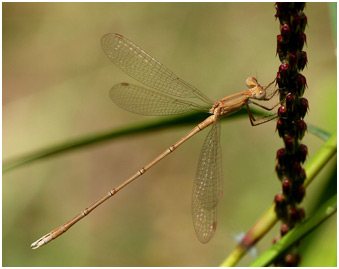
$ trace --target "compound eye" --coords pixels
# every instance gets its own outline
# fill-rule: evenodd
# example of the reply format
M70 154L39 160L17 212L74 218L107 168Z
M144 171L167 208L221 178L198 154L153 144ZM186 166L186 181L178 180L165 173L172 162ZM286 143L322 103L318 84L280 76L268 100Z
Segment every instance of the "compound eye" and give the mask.
M257 96L257 98L261 99L262 98L265 96L265 91L263 90L259 90Z
M252 77L248 77L250 78L247 78L246 83L249 88L252 88L258 85L258 83L256 79L257 78Z

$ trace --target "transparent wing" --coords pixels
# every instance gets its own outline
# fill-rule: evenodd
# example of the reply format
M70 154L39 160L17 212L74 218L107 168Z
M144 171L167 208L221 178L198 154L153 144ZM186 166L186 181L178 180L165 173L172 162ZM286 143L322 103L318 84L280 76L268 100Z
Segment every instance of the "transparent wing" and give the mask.
M118 34L109 33L103 36L101 40L102 49L112 62L129 75L140 82L157 90L173 96L186 98L187 97L197 97L209 104L214 104L211 100L200 92L200 91L179 78L167 68L132 42Z
M127 83L121 83L114 86L110 91L110 97L115 104L124 109L137 114L158 116L163 115L172 115L179 114L194 110L203 111L208 112L208 109L195 103L174 98L153 90L148 89L135 85Z
M201 243L207 243L213 236L216 229L217 219L217 211L216 211L218 202L222 195L222 178L221 159L220 136L220 122L218 119L213 125L204 142L200 156L196 177L193 185L192 200L192 213L193 223L197 237Z

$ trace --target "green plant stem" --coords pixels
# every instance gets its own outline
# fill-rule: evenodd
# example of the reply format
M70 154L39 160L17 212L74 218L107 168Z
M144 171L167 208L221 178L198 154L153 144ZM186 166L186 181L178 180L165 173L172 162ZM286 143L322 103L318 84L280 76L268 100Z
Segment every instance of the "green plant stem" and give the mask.
M304 183L304 186L307 187L321 170L336 153L337 149L337 135L335 132L326 142L310 161L309 161L305 167L307 177ZM250 230L246 235L245 235L253 245L263 237L274 225L278 221L274 209L274 203L270 208L259 220ZM232 252L222 263L220 266L225 267L234 266L246 252L249 246L245 247L241 242Z
M302 223L294 228L284 236L275 244L271 248L267 250L263 253L252 263L248 266L255 267L259 267L268 266L282 253L298 242L304 237L318 227L322 223L331 216L337 211L337 195L335 194L322 205L312 216L307 219Z

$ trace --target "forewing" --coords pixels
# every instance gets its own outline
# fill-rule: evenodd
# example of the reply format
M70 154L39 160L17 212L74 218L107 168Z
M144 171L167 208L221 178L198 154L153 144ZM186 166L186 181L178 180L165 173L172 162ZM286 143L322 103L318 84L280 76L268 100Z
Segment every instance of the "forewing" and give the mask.
M217 219L217 205L222 195L222 180L221 159L220 136L220 123L218 119L213 125L204 142L201 152L198 166L195 180L193 185L192 200L192 215L194 228L199 241L206 244L213 236L216 229Z
M179 78L171 71L128 39L118 34L109 33L103 36L101 40L102 49L110 59L112 62L129 75L140 82L155 89L176 97L197 97L210 104L214 103L197 89Z

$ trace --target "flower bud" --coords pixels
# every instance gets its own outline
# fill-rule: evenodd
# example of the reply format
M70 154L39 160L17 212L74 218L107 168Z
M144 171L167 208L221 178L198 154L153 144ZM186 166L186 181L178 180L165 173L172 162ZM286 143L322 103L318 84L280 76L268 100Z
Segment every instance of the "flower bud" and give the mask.
M290 53L288 56L288 60L290 67L292 70L296 70L297 68L297 62L298 58L296 54L294 53Z
M299 96L302 96L304 92L304 91L307 86L306 78L303 75L299 74L297 76L297 91Z
M287 234L289 230L289 226L286 224L282 224L280 230L281 237L282 237L286 234Z
M307 112L309 107L308 102L309 101L305 98L301 98L299 99L298 110L299 114L301 118L304 118Z
M277 47L276 54L278 54L280 50L283 43L283 39L281 35L277 35Z
M283 180L282 186L283 194L287 197L289 197L291 193L291 181L288 179L284 179L286 180Z
M297 138L301 140L304 136L305 132L307 129L307 125L304 121L304 120L299 119L298 121L297 119L295 123L296 131Z
M295 180L300 174L303 168L302 167L300 163L296 161L293 163L292 170L292 178Z
M285 148L281 148L277 151L276 155L276 159L277 159L279 163L284 165L285 164L286 154L286 150Z
M296 261L293 255L292 254L288 254L285 256L284 263L285 261L285 266L288 267L296 267Z
M301 223L305 218L305 210L303 208L299 208L298 211L298 218Z
M276 79L276 84L278 84L278 87L280 88L284 87L283 86L284 81L282 80L280 72L277 72Z
M288 152L292 152L294 148L294 140L292 136L288 135L284 138L285 149L286 147L287 151Z
M290 26L288 24L284 24L283 26L282 24L281 31L281 35L285 43L286 42L289 40L290 36Z
M307 59L307 53L304 51L300 51L302 52L298 53L298 61L297 59L298 65L298 70L303 70L307 64L308 60Z
M305 169L302 168L298 170L296 175L295 177L295 181L298 186L302 185L304 182L306 178L306 174Z
M281 164L277 163L275 169L276 172L279 179L281 180L283 178L284 172L283 166Z
M306 36L303 32L300 32L297 39L297 48L300 50L302 50L303 47L306 42L307 45Z
M282 119L279 118L277 121L276 130L278 130L278 133L280 137L283 137L285 132L285 127L283 122Z
M279 205L284 204L286 203L286 199L283 194L279 193L280 194L276 194L275 198L275 202L279 204Z
M301 202L303 199L305 195L305 188L303 186L299 186L297 192L296 190L295 200L297 203L301 203ZM303 218L299 218L301 217L298 218L301 222Z
M287 75L288 71L288 67L289 67L288 63L284 63L280 65L279 68L279 75L280 73L279 79L280 77L282 81L285 81L285 79Z
M288 93L286 97L286 107L289 112L293 112L295 98L294 94L290 93Z
M300 144L299 147L296 152L296 157L299 162L304 163L308 154L308 149L306 145L302 144Z
M277 111L278 114L278 117L281 118L286 118L287 114L287 111L286 106L282 105L284 106L280 106L278 109L278 113Z
M307 17L304 12L300 12L299 16L300 18L300 26L302 33L305 29L307 24Z
M287 206L286 199L283 194L277 194L275 197L275 210L277 214L278 218L282 219L286 219L287 217Z
M295 33L299 31L300 31L300 18L298 14L296 13L292 15L291 19L291 23L294 34Z
M290 221L293 227L297 222L298 218L298 212L296 208L294 207L296 206L291 206L289 210Z

